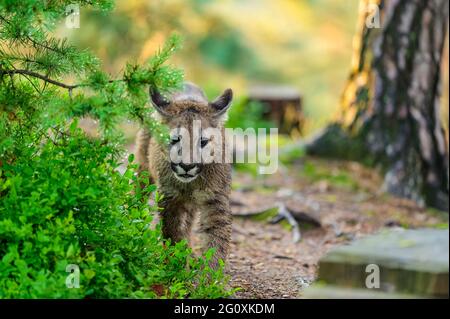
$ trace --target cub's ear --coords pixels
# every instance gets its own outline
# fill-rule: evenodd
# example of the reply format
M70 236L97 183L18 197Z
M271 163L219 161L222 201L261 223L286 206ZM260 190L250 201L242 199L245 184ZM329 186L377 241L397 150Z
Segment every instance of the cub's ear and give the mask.
M213 116L217 118L220 117L225 114L231 105L231 104L233 97L233 91L230 89L226 89L221 96L220 96L210 103L210 106L213 110Z
M163 96L157 89L150 87L149 92L151 100L151 101L157 112L164 116L168 117L170 115L166 110L169 105L170 105L170 101Z

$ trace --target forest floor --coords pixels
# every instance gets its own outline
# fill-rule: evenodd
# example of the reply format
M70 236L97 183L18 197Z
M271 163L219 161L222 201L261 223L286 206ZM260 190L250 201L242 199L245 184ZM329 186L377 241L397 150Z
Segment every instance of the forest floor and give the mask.
M400 227L407 228L448 228L448 214L421 207L411 201L393 197L382 191L382 178L375 170L367 168L357 163L305 157L294 152L284 165L280 163L278 171L271 175L255 175L255 164L240 166L234 171L231 201L234 216L231 247L225 273L230 276L230 286L239 289L235 294L234 298L301 298L303 290L316 279L319 259L334 247L347 244L356 239L379 231L384 228ZM301 239L295 243L291 225L284 220L279 223L274 223L280 203L289 211L299 216ZM199 236L194 227L192 242L195 251L199 251ZM136 129L130 126L124 126L127 137L135 137ZM93 131L91 122L81 124L87 132ZM133 138L130 138L130 143L127 148L130 153L134 151Z
M234 298L301 298L303 290L316 279L319 259L334 247L347 244L356 239L379 231L384 228L400 227L407 228L448 228L448 214L423 208L411 201L393 197L382 191L382 178L375 170L367 168L357 163L329 160L299 156L294 156L288 163L280 164L277 173L270 175L259 175L254 173L255 166L241 166L234 171L231 201L234 216L231 247L225 273L230 276L230 286L239 289L235 294ZM292 228L287 222L272 223L278 211L275 207L281 203L291 212L295 212L304 222L299 223L301 235L300 241L294 242ZM199 251L199 236L194 227L192 242L195 251ZM132 142L127 148L132 153L134 148Z
M417 228L425 227L448 228L448 218L446 214L424 209L410 201L391 197L380 191L383 182L377 173L355 163L322 160L309 158L302 158L297 162L281 168L277 174L257 177L241 171L236 172L233 181L232 206L234 217L231 248L226 271L231 278L230 285L241 289L235 294L235 298L301 298L303 289L307 287L316 279L318 260L333 247L346 244L357 238L376 232L383 228L392 227ZM310 217L312 222L300 223L301 241L294 243L291 229L285 221L275 224L271 221L277 213L277 209L273 210L274 203L283 203L291 211L299 213L307 222Z

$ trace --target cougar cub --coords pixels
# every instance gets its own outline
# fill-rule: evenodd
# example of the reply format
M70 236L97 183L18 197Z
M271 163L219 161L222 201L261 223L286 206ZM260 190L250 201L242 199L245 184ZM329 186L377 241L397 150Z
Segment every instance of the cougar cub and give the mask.
M224 135L224 124L232 99L232 90L228 89L214 101L209 102L201 89L193 84L186 83L183 90L172 95L168 98L164 97L158 92L150 89L151 102L156 110L157 119L168 126L171 132L169 145L164 145L151 136L149 132L142 130L138 132L136 157L140 165L140 171L148 170L152 178L163 195L163 199L159 204L163 209L161 214L163 235L174 243L184 239L189 240L192 225L196 214L200 212L200 230L205 240L204 249L215 248L216 252L211 262L212 267L217 268L219 259L226 260L230 240L232 219L230 211L229 197L231 185L231 165L227 163L217 162L192 161L192 156L188 159L174 161L171 155L174 149L178 155L183 152L183 148L189 147L192 152L200 152L207 147L224 148L224 139L218 139L204 134L207 128L219 129Z

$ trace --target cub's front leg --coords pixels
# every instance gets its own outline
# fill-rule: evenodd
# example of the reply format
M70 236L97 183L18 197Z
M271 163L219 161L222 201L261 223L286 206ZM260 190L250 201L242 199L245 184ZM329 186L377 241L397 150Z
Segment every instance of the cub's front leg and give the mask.
M162 234L165 239L170 239L172 244L174 244L185 239L190 241L190 234L192 226L193 216L192 212L187 209L183 204L178 202L174 200L167 199L162 201L159 206L163 208L163 211L161 212L162 228Z
M205 241L203 247L204 252L211 248L215 248L215 253L210 262L210 268L217 269L219 265L218 261L221 259L225 261L228 254L232 228L232 217L228 197L224 196L219 196L214 199L207 201L201 213L200 226L200 231L204 236Z

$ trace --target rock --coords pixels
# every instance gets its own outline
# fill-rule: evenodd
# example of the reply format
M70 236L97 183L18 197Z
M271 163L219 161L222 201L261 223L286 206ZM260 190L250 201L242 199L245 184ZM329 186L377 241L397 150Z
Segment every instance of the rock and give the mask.
M352 288L366 290L366 278L375 271L365 268L372 264L377 265L379 269L380 287L368 290L389 293L397 293L428 297L448 297L449 289L449 230L426 229L414 230L395 229L382 231L381 233L360 239L347 246L341 246L329 252L319 263L318 279L326 284L342 288Z
M366 289L352 289L329 285L322 285L313 285L305 290L302 297L306 299L421 299L421 296L405 294L397 293L389 293L381 291L372 290Z

